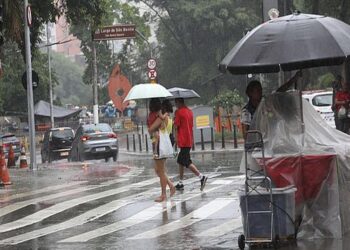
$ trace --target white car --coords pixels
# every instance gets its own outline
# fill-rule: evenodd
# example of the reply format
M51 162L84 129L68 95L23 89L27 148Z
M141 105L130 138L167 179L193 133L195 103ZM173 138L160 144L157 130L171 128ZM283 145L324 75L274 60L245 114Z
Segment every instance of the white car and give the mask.
M332 106L333 92L331 91L303 91L302 97L308 101L328 124L335 129L334 113L332 110Z

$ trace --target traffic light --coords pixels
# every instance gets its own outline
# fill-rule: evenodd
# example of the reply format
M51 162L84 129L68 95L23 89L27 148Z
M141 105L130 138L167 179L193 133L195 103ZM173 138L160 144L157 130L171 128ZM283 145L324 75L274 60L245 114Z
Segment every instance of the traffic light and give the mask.
M0 0L0 45L1 47L4 43L4 38L3 23L3 12L4 14L3 7L3 0Z

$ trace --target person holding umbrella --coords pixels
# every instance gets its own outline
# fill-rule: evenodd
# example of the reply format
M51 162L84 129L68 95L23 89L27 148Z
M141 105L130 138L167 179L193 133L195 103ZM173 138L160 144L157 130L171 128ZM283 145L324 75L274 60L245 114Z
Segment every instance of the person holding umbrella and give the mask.
M175 136L177 144L180 149L177 159L177 163L179 164L179 183L175 186L177 190L183 190L184 188L183 182L184 172L184 167L189 169L199 178L201 186L200 185L200 190L203 191L208 177L203 175L197 168L193 163L191 159L190 152L193 142L193 114L191 110L186 106L183 98L175 98L175 104L177 108L175 112L175 116L174 123L176 136Z
M157 132L162 129L167 130L169 134L172 130L172 126L173 122L169 115L170 112L172 112L172 106L168 105L171 103L166 99L162 104L159 98L151 98L149 107L150 113L148 120L148 130L150 134ZM160 180L161 191L161 195L154 200L157 202L161 202L166 200L166 186L168 185L170 189L170 196L173 196L175 193L175 189L174 185L169 178L166 172L166 158L158 155L154 158L155 166L154 164L155 171ZM158 114L160 110L162 114L160 117ZM159 143L157 141L157 147L159 147ZM153 139L158 140L157 137Z

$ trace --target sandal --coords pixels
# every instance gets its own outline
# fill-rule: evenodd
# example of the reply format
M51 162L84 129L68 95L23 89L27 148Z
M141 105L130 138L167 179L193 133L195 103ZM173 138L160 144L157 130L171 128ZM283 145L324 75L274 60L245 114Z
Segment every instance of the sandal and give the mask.
M162 202L166 200L166 196L160 196L153 201L157 202Z

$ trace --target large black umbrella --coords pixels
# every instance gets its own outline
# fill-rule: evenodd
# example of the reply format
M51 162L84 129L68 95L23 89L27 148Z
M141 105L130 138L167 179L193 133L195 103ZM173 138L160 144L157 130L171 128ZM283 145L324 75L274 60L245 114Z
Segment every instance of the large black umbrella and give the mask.
M350 54L350 25L334 18L317 15L294 13L294 14L278 18L264 23L258 26L241 39L231 51L226 56L219 65L219 69L223 72L227 70L234 74L261 73L266 73L277 72L281 70L288 71L319 66L336 65L342 64Z

